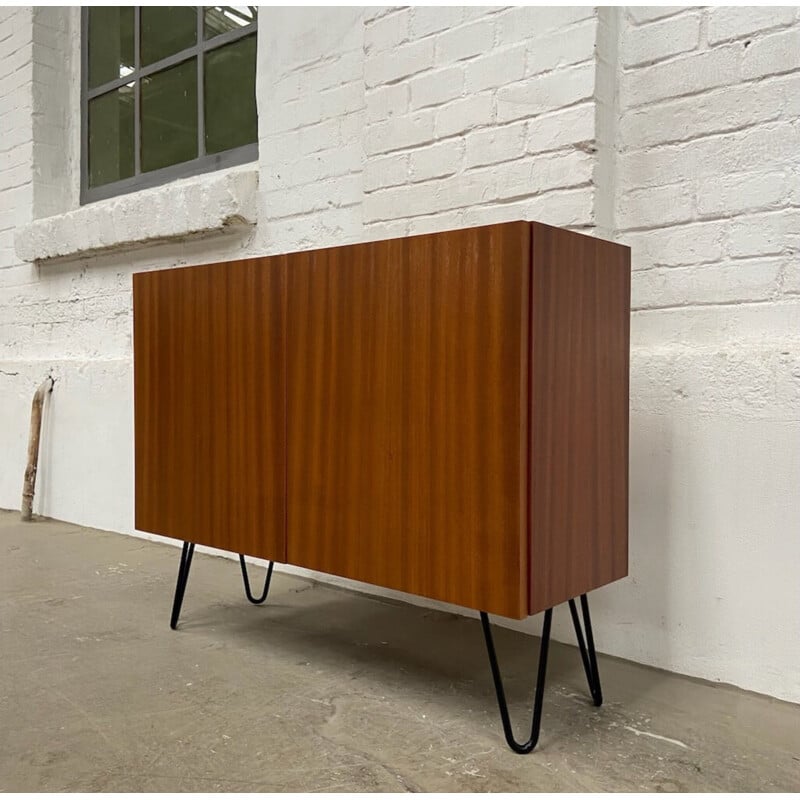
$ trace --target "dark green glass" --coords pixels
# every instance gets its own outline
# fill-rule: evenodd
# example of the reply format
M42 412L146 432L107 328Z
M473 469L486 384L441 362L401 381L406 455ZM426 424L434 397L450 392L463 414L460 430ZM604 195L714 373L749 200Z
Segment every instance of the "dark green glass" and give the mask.
M197 43L197 7L172 7L142 6L140 12L140 50L142 67L193 46Z
M257 119L255 90L256 60L256 35L254 34L205 53L204 76L205 144L207 153L216 153L257 141Z
M176 66L150 75L141 80L141 170L147 172L193 159L198 156L197 80L197 59L192 58Z
M134 176L134 96L133 83L99 96L88 103L88 170L90 187L99 186Z
M255 5L246 7L204 7L204 38L209 39L226 32L248 26L257 20L258 9Z
M90 7L88 14L88 88L93 88L131 73L134 68L134 9L130 7Z

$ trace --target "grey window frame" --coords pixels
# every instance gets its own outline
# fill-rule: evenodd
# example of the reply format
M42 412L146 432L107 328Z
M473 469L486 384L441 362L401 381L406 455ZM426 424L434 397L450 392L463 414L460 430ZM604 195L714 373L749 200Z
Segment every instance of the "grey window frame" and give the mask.
M90 89L88 63L89 8L84 6L81 12L81 132L80 201L81 205L164 184L177 179L205 173L258 160L258 141L215 154L205 153L204 72L204 54L257 32L258 22L220 34L207 41L204 37L204 7L197 7L197 40L195 45L144 67L140 64L140 6L134 6L134 69L132 73ZM198 158L148 172L141 172L140 134L141 126L141 78L184 62L196 57L198 94ZM89 187L88 142L88 111L89 101L101 95L132 83L134 84L134 176L96 187Z

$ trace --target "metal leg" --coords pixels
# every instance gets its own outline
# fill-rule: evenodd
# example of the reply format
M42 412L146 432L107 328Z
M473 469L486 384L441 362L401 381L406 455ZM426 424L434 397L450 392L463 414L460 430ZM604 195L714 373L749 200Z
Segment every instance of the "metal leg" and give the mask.
M184 542L181 556L174 599L170 626L174 631L177 627L188 578L195 545L194 543Z
M536 746L539 737L550 634L552 615L552 609L546 609L541 640L539 662L530 737L527 742L521 744L516 741L514 737L502 680L498 665L488 616L486 612L480 612L481 619L504 732L507 743L514 752L521 754L530 753Z
M252 603L256 605L262 604L266 599L269 591L271 578L273 570L274 562L270 561L267 571L263 592L259 598L255 598L252 594L244 554L239 555L246 597Z
M536 746L539 738L553 608L546 610L541 640L536 688L532 715L531 734L527 742L523 743L517 742L514 737L502 680L498 664L487 612L480 612L481 620L504 732L507 743L514 752L521 754L530 753ZM585 640L574 599L569 599L569 606L592 699L596 707L602 705L602 693L589 611L587 595L580 595L583 618L583 627L586 633Z
M569 605L584 668L593 702L598 707L602 705L603 699L591 624L587 595L583 593L580 597L583 617L583 625L586 631L586 643L585 643L574 599L569 599Z

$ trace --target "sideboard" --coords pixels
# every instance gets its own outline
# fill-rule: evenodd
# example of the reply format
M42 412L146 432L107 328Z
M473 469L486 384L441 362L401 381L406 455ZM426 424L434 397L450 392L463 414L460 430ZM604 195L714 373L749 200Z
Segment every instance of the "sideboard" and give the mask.
M545 610L537 692L539 717L552 607L568 601L593 698L599 705L600 689L586 593L627 575L630 252L627 247L535 222L510 223L133 275L136 528L184 541L171 624L176 627L195 543L239 553L247 596L254 603L266 599L273 562L282 562L480 610L502 715L505 704L487 613L520 619ZM270 569L261 599L251 594L244 554L269 560ZM510 746L522 753L534 748L539 729L534 707L534 742L515 743L505 709L503 724ZM575 599L581 598L584 638Z

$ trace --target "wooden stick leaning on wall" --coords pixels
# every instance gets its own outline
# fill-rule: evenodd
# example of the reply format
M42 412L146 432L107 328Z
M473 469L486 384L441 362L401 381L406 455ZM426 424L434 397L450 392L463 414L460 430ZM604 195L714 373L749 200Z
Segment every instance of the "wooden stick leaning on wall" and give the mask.
M46 394L52 393L54 382L53 377L49 377L40 385L35 394L32 402L27 464L25 472L22 498L21 521L30 521L32 517L32 510L38 462L42 414L44 399Z

